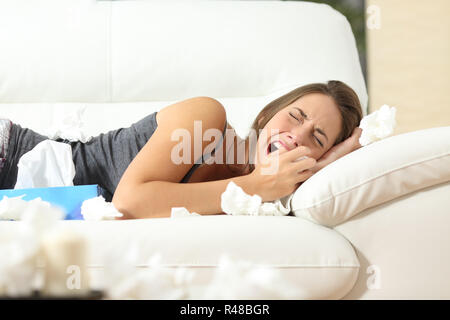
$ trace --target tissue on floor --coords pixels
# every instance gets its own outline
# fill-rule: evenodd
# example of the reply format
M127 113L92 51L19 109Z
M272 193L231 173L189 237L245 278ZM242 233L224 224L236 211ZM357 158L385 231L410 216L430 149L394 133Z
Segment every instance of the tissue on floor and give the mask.
M0 233L0 297L17 297L30 296L35 289L34 282L36 271L36 266L37 258L40 248L39 240L33 230L26 225L22 225L18 230L11 230L7 228Z
M57 142L49 140L44 140L38 144L30 151L26 153L19 159L18 166L18 175L14 189L54 187L65 186L73 186L73 180L75 176L75 166L72 157L72 150L69 144Z
M42 253L41 257L45 266L42 286L40 291L44 297L78 297L88 295L90 290L89 285L90 280L86 262L88 245L87 239L84 234L76 231L67 226L65 227L60 226L46 233L43 237L41 243Z
M249 299L254 300L277 299L306 299L311 296L308 292L284 279L280 272L271 266L257 265L248 261L231 259L227 254L222 254L212 280L208 285L204 293L204 299L213 299L217 300L228 299L246 300Z
M125 251L121 248L112 248L107 251L103 258L103 262L105 275L103 283L99 283L99 287L105 291L107 299L185 299L189 298L188 287L194 277L194 272L181 267L175 268L165 268L162 262L162 258L161 253L157 252L150 256L144 264L140 261L141 251L141 245L134 241L132 244L127 246Z
M73 291L72 280L69 267L81 267L84 262L87 250L84 245L84 235L75 233L70 228L66 229L59 223L63 216L63 212L49 203L38 198L30 201L23 201L22 205L23 209L17 217L22 221L11 231L5 227L0 234L0 297L31 297L32 293L37 290L46 296L70 296L86 294L88 285L85 270L80 280L84 286L83 290ZM78 280L74 280L76 286Z
M396 117L396 107L390 107L387 105L383 105L380 109L364 117L361 121L359 126L362 130L361 136L358 140L362 147L378 140L385 138L389 136L393 133L396 123L395 117Z
M284 197L273 202L262 202L262 198L258 195L251 196L245 193L242 188L238 186L232 181L230 181L221 196L221 208L226 214L233 215L246 215L277 216L288 215L290 212L290 201L293 196L293 194Z

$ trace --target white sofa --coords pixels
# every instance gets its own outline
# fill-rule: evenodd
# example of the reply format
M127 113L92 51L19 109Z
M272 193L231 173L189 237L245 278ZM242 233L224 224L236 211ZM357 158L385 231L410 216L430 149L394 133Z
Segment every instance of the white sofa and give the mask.
M367 93L351 28L345 17L328 6L303 2L253 1L177 1L0 0L0 115L41 133L52 124L54 115L86 105L84 117L87 132L93 135L129 125L148 114L176 101L195 96L210 96L219 100L226 109L229 121L241 136L245 136L255 116L271 100L301 85L335 79L346 82L356 91L366 112ZM450 299L450 184L448 180L365 209L339 225L328 227L297 216L263 217L218 215L176 219L164 218L137 220L92 222L82 221L62 221L65 225L81 231L90 239L89 266L97 272L103 267L102 254L107 250L126 253L132 244L140 247L139 263L144 264L153 253L160 252L167 267L183 266L196 271L195 284L207 283L217 266L220 255L226 253L234 258L274 267L289 281L303 290L299 299ZM0 230L17 228L19 223L2 221Z

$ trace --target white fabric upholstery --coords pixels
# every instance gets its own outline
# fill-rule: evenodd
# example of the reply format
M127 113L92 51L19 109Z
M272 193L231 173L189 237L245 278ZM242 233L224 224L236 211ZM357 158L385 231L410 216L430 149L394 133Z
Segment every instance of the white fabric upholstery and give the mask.
M363 210L427 187L450 181L450 126L421 130L394 136L381 140L357 150L339 159L322 170L309 179L297 189L291 201L292 210L296 216L302 217L326 226L334 226L349 219Z
M31 128L38 130L43 127L52 105L29 105L25 117L20 106L11 103L55 103L84 102L104 118L118 118L107 120L102 130L116 129L122 116L116 115L112 103L124 102L128 104L126 122L138 121L143 115L139 107L131 106L128 102L144 102L160 108L172 102L195 96L211 96L222 102L231 110L239 110L240 114L230 112L230 121L239 128L238 134L244 135L256 115L268 102L301 85L335 79L346 82L357 92L365 111L367 104L367 94L351 29L345 17L328 6L306 3L267 1L254 2L238 1L152 1L35 0L1 1L0 8L0 40L2 47L0 58L0 97L1 109L19 108L12 121L28 121ZM87 117L86 125L97 132L98 118Z
M255 264L273 267L281 271L283 278L301 288L306 294L305 299L339 299L349 292L354 285L359 271L359 263L351 244L338 233L330 229L315 225L311 222L293 217L261 217L220 215L183 218L161 218L137 220L88 222L84 221L63 221L62 223L76 231L83 232L89 240L90 257L88 263L95 282L102 286L102 273L108 255L118 256L136 246L140 252L138 265L144 268L150 257L159 252L162 256L163 264L168 267L184 267L195 272L195 285L207 284L222 254L226 254L238 261L249 261Z
M360 267L357 282L351 291L344 299L450 299L450 276L449 272L450 260L450 196L450 182L448 182L417 191L372 208L365 210L348 221L333 228L352 243L360 262Z

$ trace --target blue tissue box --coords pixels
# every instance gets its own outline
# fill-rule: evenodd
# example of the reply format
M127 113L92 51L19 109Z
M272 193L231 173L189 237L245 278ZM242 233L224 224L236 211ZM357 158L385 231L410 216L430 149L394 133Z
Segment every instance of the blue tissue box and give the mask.
M81 214L81 206L84 201L99 196L101 192L99 185L81 185L79 186L70 186L58 187L40 188L18 189L14 189L0 190L0 200L5 196L10 198L26 195L20 199L27 201L40 197L44 201L51 203L52 205L60 207L65 213L65 220L83 220L83 216Z

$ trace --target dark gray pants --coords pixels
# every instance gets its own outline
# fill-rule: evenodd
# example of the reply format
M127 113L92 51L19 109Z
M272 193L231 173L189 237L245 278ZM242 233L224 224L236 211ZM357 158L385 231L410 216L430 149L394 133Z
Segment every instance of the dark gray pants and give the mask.
M122 175L128 166L140 150L146 143L157 128L156 117L156 111L127 128L122 128L98 135L86 143L78 142L71 142L61 139L54 140L70 144L72 148L72 155L75 166L76 173L73 181L74 185L80 185L97 184L100 186L102 195L106 201L111 202L114 193ZM21 156L32 149L39 143L49 138L17 124L13 124L10 131L9 144L3 167L0 172L0 189L13 189L17 179L18 169L17 165Z

